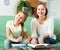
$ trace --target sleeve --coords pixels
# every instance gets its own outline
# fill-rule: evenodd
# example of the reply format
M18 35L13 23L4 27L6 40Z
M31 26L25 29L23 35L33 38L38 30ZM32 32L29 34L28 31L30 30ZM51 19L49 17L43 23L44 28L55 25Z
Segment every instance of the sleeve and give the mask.
M47 32L50 36L51 38L54 32L54 18L50 18L48 22L47 31Z
M31 21L30 25L31 29L31 37L33 37L37 38L37 29L36 22L35 21Z
M24 28L24 32L26 32L27 31L25 27Z
M6 28L9 27L10 23L9 25L10 21L9 21L7 22L6 23Z

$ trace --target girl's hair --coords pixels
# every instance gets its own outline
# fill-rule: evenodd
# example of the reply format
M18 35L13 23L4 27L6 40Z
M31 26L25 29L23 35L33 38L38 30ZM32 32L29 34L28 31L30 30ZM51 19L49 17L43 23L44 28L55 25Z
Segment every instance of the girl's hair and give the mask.
M40 18L39 17L37 14L37 6L42 4L45 8L46 12L45 15L47 18L48 10L46 6L46 3L44 2L39 2L35 9L36 13L34 14L36 18Z
M24 23L21 23L21 30L22 28L21 32L21 36L24 37Z
M20 23L21 25L21 30L22 28L21 35L22 36L24 36L24 23ZM23 11L19 11L25 14L26 16L25 20L23 21L26 21L28 15Z

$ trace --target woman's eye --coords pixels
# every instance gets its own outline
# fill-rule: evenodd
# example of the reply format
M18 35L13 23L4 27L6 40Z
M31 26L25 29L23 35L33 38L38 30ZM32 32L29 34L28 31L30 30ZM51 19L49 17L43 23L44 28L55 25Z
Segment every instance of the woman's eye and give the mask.
M39 8L38 10L40 10Z
M46 10L44 9L36 9L39 10Z
M41 9L45 11L47 9Z

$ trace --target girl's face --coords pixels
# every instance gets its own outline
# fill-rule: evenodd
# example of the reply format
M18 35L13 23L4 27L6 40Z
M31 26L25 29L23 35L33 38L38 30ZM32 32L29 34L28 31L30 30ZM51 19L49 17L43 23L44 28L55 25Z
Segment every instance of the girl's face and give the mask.
M37 6L37 15L40 17L45 17L46 9L43 4L41 4Z
M16 16L15 18L15 22L19 23L23 23L26 18L26 16L23 12L19 12Z

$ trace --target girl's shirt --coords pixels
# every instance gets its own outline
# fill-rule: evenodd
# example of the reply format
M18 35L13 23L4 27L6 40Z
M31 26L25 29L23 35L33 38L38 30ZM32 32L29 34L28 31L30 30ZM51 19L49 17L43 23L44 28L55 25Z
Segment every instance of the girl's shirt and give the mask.
M22 29L21 25L17 26L14 26L13 21L13 20L9 21L8 21L6 25L6 27L10 28L11 32L10 34L14 37L18 37L17 38L20 36L21 36ZM25 27L23 28L24 32L26 32L26 28Z
M31 29L32 37L34 37L38 38L38 36L48 33L50 36L50 38L56 39L56 36L54 34L54 19L51 17L50 17L46 19L43 24L40 24L36 18L32 19L31 24Z

